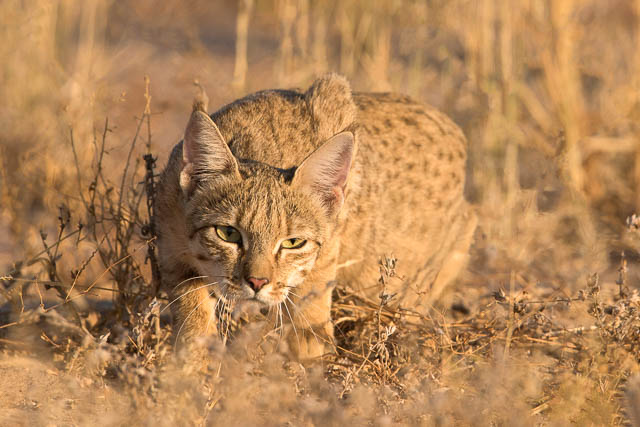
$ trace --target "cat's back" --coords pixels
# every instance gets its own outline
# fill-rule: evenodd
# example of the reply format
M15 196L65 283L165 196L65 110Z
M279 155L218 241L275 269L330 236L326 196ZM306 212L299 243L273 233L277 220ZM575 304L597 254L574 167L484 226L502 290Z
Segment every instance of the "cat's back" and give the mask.
M341 276L357 287L367 288L378 274L377 260L383 255L393 255L399 259L399 272L410 282L422 282L419 286L430 286L449 254L458 246L466 247L476 223L464 197L467 148L467 141L459 127L440 111L402 95L387 93L354 93L354 101L358 107L358 159L357 170L360 180L360 187L350 207L349 217L355 219L346 224L342 241L342 255L344 263L357 262L362 268L345 269ZM406 293L412 287L403 287L399 298L405 301L417 298L418 294Z
M456 180L465 178L459 174L452 175L454 169L464 168L466 157L466 141L460 129L449 119L437 110L413 100L407 96L390 93L344 93L338 90L325 96L323 105L317 106L310 102L307 94L293 90L269 90L256 93L229 104L211 115L236 157L268 164L281 169L287 169L298 166L306 157L335 133L345 130L357 131L360 155L357 160L367 156L384 159L387 166L403 167L411 176L414 169L416 176L430 176L431 182L448 172ZM453 170L449 171L439 168L420 168L438 163Z
M353 98L358 108L358 125L359 157L363 164L364 181L379 185L384 185L389 200L412 209L435 209L446 208L452 201L460 198L464 188L467 143L462 131L445 115L435 108L420 103L407 96L390 93L356 93Z

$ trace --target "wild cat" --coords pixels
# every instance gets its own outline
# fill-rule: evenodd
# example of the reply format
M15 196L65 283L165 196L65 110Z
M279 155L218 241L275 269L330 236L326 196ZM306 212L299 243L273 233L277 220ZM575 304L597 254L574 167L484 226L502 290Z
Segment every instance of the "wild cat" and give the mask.
M352 93L348 81L332 73L315 81L305 93L293 90L265 90L238 100L208 116L200 103L195 106L181 143L175 146L158 185L156 215L162 283L171 295L175 331L183 340L216 333L215 306L252 301L283 314L289 346L302 359L316 357L331 349L333 330L330 313L333 284L338 281L371 298L380 294L378 261L383 254L393 254L398 260L398 271L404 280L392 283L386 293L396 293L395 303L423 312L463 267L476 223L475 216L463 196L467 142L461 130L443 114L405 96L386 93Z

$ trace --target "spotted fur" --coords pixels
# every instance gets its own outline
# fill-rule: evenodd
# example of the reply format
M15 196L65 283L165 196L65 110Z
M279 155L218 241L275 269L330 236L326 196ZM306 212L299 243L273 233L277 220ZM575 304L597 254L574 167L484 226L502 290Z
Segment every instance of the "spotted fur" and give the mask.
M219 299L230 302L255 301L268 307L283 304L289 315L288 341L300 357L314 357L330 349L333 334L330 316L332 284L338 280L367 296L377 296L378 258L391 253L399 259L398 270L404 279L387 292L397 292L396 302L423 313L463 266L476 222L463 196L467 142L458 127L439 111L397 94L352 93L347 80L334 74L318 79L306 92L271 90L250 95L220 109L209 118L198 107L194 110L183 141L175 147L160 180L156 207L162 282L175 301L172 305L175 325L185 339L216 332L212 312ZM216 234L215 225L233 226L243 235L241 244L225 242ZM308 242L296 250L282 249L282 241L298 237ZM251 277L269 280L256 292L248 281Z

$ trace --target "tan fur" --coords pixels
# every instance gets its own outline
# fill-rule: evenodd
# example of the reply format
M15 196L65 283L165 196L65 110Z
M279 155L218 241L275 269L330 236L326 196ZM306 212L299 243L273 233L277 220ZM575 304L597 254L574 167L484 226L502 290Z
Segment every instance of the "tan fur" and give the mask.
M255 300L274 307L281 303L285 319L291 320L287 339L301 358L318 356L329 349L333 334L330 316L332 284L337 280L369 296L378 296L378 259L389 253L398 258L398 273L406 279L394 283L389 293L398 292L395 302L423 313L464 266L476 221L463 196L467 142L458 127L438 111L401 95L373 93L351 93L348 82L338 75L328 75L316 81L308 91L263 91L238 100L208 117L196 107L185 133L185 141L175 147L159 184L157 207L160 259L163 284L172 296L175 332L186 339L215 332L214 307L220 297L229 302ZM213 225L231 225L243 233L240 246L220 240ZM297 250L279 249L283 238L304 237L308 244ZM267 278L271 281L256 293L248 286L247 277Z

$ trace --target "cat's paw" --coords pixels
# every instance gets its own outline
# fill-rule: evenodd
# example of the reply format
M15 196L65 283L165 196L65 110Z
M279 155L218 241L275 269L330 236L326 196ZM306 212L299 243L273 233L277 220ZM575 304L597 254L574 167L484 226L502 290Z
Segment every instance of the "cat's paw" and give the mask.
M333 329L331 324L325 326L321 326L311 329L307 328L298 330L290 333L288 339L290 348L297 359L301 361L310 361L321 357L326 354L334 352L335 348L333 337Z

